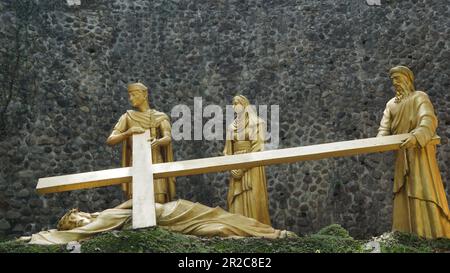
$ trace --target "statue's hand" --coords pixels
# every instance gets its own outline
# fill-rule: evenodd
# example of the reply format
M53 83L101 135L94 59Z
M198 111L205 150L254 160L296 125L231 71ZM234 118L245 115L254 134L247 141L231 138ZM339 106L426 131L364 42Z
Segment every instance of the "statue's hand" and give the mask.
M400 148L404 148L408 149L409 148L413 148L417 146L417 141L416 137L412 134L410 134L410 135L407 139L403 140L401 146L400 144Z
M95 212L90 214L91 216L91 218L97 218L100 214L100 212Z
M240 179L243 175L243 170L239 169L234 169L236 170L231 170L232 177L236 179Z
M140 134L145 132L145 130L141 127L136 126L129 128L126 132L126 133L129 137L130 136L134 134Z
M151 141L151 145L152 149L156 148L156 147L160 146L160 141L158 139L154 139Z

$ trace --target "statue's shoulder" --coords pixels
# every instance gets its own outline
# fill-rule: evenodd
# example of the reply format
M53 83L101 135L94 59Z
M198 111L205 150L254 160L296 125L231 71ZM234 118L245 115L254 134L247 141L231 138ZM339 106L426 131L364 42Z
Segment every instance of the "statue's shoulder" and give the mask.
M128 114L129 116L128 112L128 111L124 113L119 117L118 122L125 122L127 118Z
M414 96L424 98L429 98L428 94L423 91L417 91L417 89L414 93Z
M151 115L154 117L157 122L160 122L164 120L170 121L169 117L166 113L153 109L152 110Z
M138 111L132 110L127 110L122 116L124 117L132 115L136 113Z
M136 115L139 115L139 112L134 110L127 110L120 118L120 120L126 122L130 120L134 120L134 117L136 117Z
M390 106L395 105L395 97L391 98L386 104L386 107L392 107Z
M414 100L420 103L420 102L429 101L430 101L428 94L422 91L415 91L413 94L413 96Z

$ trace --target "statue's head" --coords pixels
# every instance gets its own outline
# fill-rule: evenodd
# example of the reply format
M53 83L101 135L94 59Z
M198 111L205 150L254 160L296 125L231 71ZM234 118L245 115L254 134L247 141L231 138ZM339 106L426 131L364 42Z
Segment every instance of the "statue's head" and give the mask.
M60 230L70 230L75 228L84 226L92 222L94 220L93 219L89 213L81 212L77 209L72 209L64 215L59 221L57 225L57 229Z
M137 107L145 103L148 104L148 88L143 84L139 82L137 83L133 83L128 85L128 89L129 99L130 102L133 107Z
M251 140L256 140L258 130L257 126L261 120L259 119L255 109L250 104L249 100L245 96L241 95L236 95L233 99L233 108L236 114L241 117L246 116L244 117L248 120L249 136ZM239 128L239 126L247 126L247 123L237 123L238 131L244 128ZM240 137L245 137L243 136L237 136Z
M407 96L411 93L415 91L414 82L414 75L413 73L408 67L404 66L397 66L390 69L390 77L392 81L396 93L396 97L395 101L397 102L401 101L401 99Z
M242 113L250 104L248 99L245 96L241 95L236 95L233 99L233 107L234 111L238 114Z

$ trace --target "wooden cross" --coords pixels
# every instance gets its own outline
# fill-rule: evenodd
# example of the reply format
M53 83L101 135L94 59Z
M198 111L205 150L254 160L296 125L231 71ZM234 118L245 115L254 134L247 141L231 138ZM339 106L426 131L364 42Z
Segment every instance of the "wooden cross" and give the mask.
M133 166L129 167L67 175L43 178L38 179L37 192L41 194L69 191L128 183L132 183L133 201L133 228L147 227L156 225L154 196L153 189L153 179L200 174L269 165L327 158L349 156L368 153L382 152L400 149L400 143L410 135L406 134L362 139L330 143L249 153L190 160L161 163L152 165L151 154L150 134L148 130L143 134L133 134ZM437 136L431 140L429 144L439 144L441 139Z
M152 165L150 135L150 131L146 130L143 134L137 134L133 135L132 160L134 166L130 167L114 169L59 176L43 178L39 178L37 186L37 192L41 194L67 191L112 185L130 182L132 181L133 202L132 219L132 225L134 229L156 225L154 194L152 168L148 167Z

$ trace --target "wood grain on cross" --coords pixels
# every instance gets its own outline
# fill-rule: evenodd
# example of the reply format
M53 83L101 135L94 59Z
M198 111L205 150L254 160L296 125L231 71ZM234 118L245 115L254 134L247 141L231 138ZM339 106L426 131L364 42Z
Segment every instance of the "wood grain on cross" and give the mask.
M162 163L151 165L151 159L149 137L149 130L144 134L133 135L133 166L129 167L67 175L43 178L38 180L37 191L42 194L68 191L129 183L133 183L133 228L143 227L156 225L153 189L153 179L171 177L192 175L269 165L335 157L351 156L361 154L398 150L402 141L407 138L409 134L397 135L346 141L274 150L234 155ZM440 137L434 137L429 144L440 144Z

